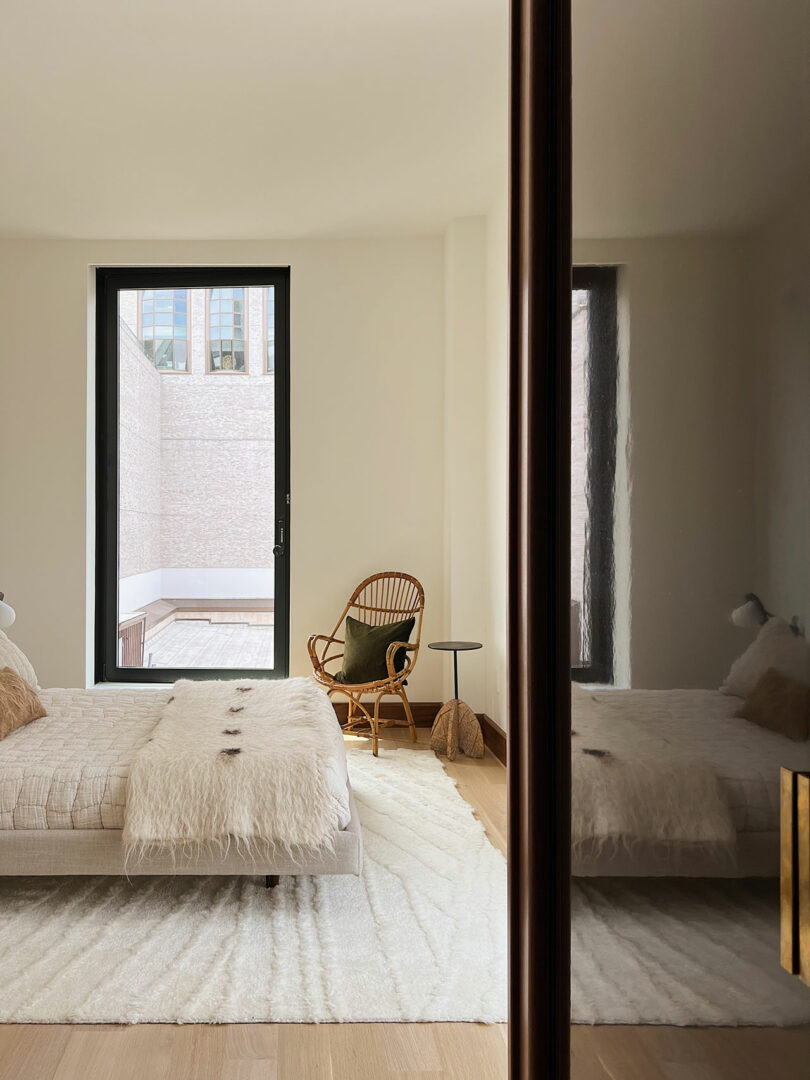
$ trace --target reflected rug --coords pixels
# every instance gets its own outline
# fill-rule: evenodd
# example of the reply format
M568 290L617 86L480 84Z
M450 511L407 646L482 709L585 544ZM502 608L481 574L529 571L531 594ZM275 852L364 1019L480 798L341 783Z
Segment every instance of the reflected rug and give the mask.
M610 1024L656 1024L714 1026L762 1025L789 1026L810 1023L810 990L782 969L779 962L779 882L769 879L668 879L596 878L575 880L572 898L572 1014L575 1022Z

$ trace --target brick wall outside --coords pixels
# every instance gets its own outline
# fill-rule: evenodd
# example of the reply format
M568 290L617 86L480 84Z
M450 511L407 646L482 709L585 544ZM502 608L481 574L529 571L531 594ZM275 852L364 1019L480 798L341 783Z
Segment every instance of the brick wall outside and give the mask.
M119 577L160 568L272 568L274 537L274 380L266 374L262 290L249 289L247 373L206 373L205 290L189 290L190 373L158 372L125 330L121 334L121 521ZM137 333L137 306L132 294L122 294L121 317Z
M120 341L119 502L119 578L161 568L161 377L132 334L122 330Z

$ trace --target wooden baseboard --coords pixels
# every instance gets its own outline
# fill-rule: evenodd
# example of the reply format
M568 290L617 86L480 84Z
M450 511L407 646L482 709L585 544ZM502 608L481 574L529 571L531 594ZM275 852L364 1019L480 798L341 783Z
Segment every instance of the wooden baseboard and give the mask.
M421 727L431 727L435 718L443 702L410 702L415 725ZM381 706L381 718L394 720L405 722L406 718L404 707L401 701L394 699L383 699ZM332 701L338 720L342 723L346 722L348 711L348 702L344 699L337 698ZM364 706L369 707L364 700Z
M485 745L502 764L506 765L507 745L507 736L505 731L495 722L485 714L477 714L482 730Z
M506 765L506 754L507 738L506 733L501 727L485 714L479 713L477 717L481 725L485 745L502 764ZM439 702L410 702L416 727L430 727L443 703ZM381 707L381 718L406 722L404 707L400 701L394 699L384 700ZM340 724L346 723L348 711L348 701L339 699L331 700Z

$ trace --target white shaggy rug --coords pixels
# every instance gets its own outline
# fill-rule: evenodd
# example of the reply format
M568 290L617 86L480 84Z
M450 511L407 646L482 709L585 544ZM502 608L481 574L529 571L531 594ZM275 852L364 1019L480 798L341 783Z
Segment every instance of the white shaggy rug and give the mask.
M779 962L779 882L766 879L601 879L577 879L572 893L572 1017L575 1023L658 1024L712 1026L761 1025L790 1026L810 1023L810 990L781 969Z
M368 750L351 748L348 765L364 833L364 877L284 879L275 890L265 891L262 878L0 878L0 1022L505 1021L507 1016L506 864L432 753L399 749L374 760ZM709 1025L794 1025L810 1022L810 991L779 968L778 887L776 882L672 879L580 879L573 884L572 1013L578 1023Z
M367 749L349 749L349 769L364 835L364 876L284 879L275 890L265 890L263 878L49 878L0 879L0 1022L505 1021L507 1017L506 865L433 753L399 749L374 759Z

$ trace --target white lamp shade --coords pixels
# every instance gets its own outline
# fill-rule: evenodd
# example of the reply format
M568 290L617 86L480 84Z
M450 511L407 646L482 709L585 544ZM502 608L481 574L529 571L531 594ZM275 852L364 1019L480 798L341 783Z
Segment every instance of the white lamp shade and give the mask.
M15 610L8 604L1 600L0 601L0 630L4 630L8 628L14 623L16 616Z
M755 628L763 624L762 608L752 601L748 601L732 611L731 618L731 622L738 627L749 628Z

